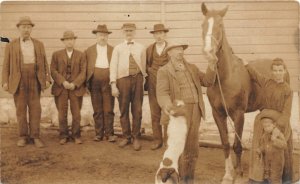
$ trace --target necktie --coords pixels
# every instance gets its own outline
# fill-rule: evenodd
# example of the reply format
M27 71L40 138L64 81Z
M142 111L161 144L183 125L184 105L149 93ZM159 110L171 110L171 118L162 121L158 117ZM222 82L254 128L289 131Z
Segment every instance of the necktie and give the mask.
M127 45L133 45L135 43L133 42L127 42Z

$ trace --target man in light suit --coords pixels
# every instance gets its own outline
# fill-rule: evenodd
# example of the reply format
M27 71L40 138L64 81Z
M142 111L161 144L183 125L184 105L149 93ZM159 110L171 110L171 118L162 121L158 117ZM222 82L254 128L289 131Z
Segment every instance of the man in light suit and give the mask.
M189 184L193 182L196 163L198 156L198 146L199 148L198 139L199 129L201 117L205 117L205 110L201 86L207 87L213 85L216 77L215 66L214 62L210 62L208 67L206 73L201 72L195 65L187 62L184 58L184 51L188 46L188 45L172 43L165 49L170 58L169 62L158 70L157 79L157 84L156 93L158 102L163 111L161 123L167 123L169 118L168 116L175 100L182 100L185 104L188 128L187 137L184 149L179 162L179 172L181 183Z
M81 51L74 49L76 37L72 31L65 31L61 40L65 44L65 48L61 50L54 52L52 56L51 67L51 75L54 81L52 88L52 93L54 96L59 118L60 142L61 145L66 144L69 138L68 124L67 120L68 108L68 101L70 101L70 107L72 115L72 133L71 138L74 139L76 144L82 144L80 131L81 111L83 96L86 91L85 83L86 75L86 61L84 55Z
M24 146L33 139L36 146L39 147L44 147L43 143L40 139L40 130L41 110L40 97L41 91L50 87L51 83L49 72L49 67L47 61L43 43L31 37L31 32L34 25L29 17L21 17L17 27L21 36L6 45L3 64L2 77L2 85L4 90L12 94L13 94L16 110L17 119L19 126L19 135L20 137L17 143L17 146L22 147ZM27 109L29 112L29 122L27 122Z
M113 49L111 45L107 44L108 39L108 35L113 32L108 31L107 27L104 23L104 25L99 25L91 32L96 35L97 43L88 48L85 52L87 63L87 85L91 95L91 100L94 111L93 118L94 116L95 128L96 136L94 137L94 141L100 141L104 138L111 142L116 142L116 136L114 136L113 124L114 122L114 97L112 96L110 83L109 72L109 67L111 60Z
M139 140L139 136L141 127L142 114L143 92L144 92L143 88L144 78L147 74L146 73L146 58L145 49L143 45L135 41L134 38L136 29L136 25L132 23L125 23L122 27L123 33L125 37L125 41L116 46L113 51L112 58L110 66L110 81L112 88L112 95L118 98L119 102L119 106L121 115L120 120L124 137L124 139L120 142L119 146L122 148L131 143L131 138L133 138L133 146L136 151L141 150L141 145ZM132 120L132 130L131 130L129 118L129 107L131 104Z

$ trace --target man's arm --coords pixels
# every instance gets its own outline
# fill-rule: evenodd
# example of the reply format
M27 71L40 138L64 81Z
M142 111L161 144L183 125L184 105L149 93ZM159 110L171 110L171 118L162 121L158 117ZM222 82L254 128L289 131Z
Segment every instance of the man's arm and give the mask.
M144 77L148 76L147 75L146 68L147 63L146 65L146 50L143 46L141 57L141 63L142 69L145 73Z
M197 67L198 71L200 80L202 86L207 87L212 86L214 83L216 79L216 67L215 69L216 65L214 64L210 63L207 68L206 73L201 72Z
M157 100L159 105L165 112L168 111L169 107L173 106L172 105L172 102L170 94L170 81L169 81L167 72L164 70L159 69L157 75L157 84L156 88Z
M10 44L7 44L5 48L5 52L3 64L2 73L2 86L7 85L8 85L8 81L10 73Z
M111 85L112 83L116 83L117 74L118 66L119 56L118 51L118 47L115 47L112 53L112 56L110 64L110 81Z
M85 55L83 54L81 55L80 64L80 72L78 76L76 78L72 83L78 88L79 87L85 82L86 76L86 71L87 63L85 57Z
M66 82L66 80L58 71L58 65L57 54L55 53L53 53L50 67L51 73L51 75L54 81L60 86L62 85L65 80Z
M42 52L42 53L44 57L44 66L45 66L44 70L46 77L46 82L49 82L51 84L50 72L49 65L47 61L47 59L45 49L43 44L41 44Z
M149 86L149 70L148 72L149 67L151 67L150 55L153 53L150 53L150 50L151 46L147 48L146 53L146 72L148 75L148 76L145 77L145 81L144 88L145 91L148 91Z
M248 71L248 72L250 76L251 80L255 81L258 85L262 87L263 86L264 86L267 80L267 78L266 78L260 73L250 65L249 64L245 66Z
M289 126L290 121L292 105L293 92L291 91L285 98L284 106L280 116L279 117L276 121L276 123L280 129L281 130L283 131L286 138L288 139L290 135L290 124Z

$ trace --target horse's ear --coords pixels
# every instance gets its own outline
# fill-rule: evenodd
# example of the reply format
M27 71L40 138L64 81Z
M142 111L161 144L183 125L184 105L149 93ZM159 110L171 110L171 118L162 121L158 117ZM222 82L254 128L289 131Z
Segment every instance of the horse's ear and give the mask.
M228 9L228 6L222 10L221 9L219 13L221 17L224 17Z
M204 2L203 2L201 6L201 9L204 16L206 16L206 15L208 11L208 10Z

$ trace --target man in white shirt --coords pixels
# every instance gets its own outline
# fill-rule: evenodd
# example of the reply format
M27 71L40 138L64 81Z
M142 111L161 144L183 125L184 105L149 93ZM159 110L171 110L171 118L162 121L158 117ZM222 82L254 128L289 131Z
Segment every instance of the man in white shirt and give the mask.
M151 113L152 126L154 143L152 144L151 149L154 150L161 148L163 144L163 138L162 127L160 123L161 113L161 109L157 101L156 94L157 73L158 69L168 63L168 56L166 52L164 52L168 44L166 40L167 33L169 32L169 29L165 28L164 24L155 24L153 30L149 32L152 34L156 42L152 44L147 48L146 55L147 61L146 70L148 75L146 78L146 82L144 86L145 90L148 90L148 94Z
M114 111L113 113L114 105L114 97L112 96L109 75L109 66L111 59L112 55L113 47L107 44L109 34L113 33L108 30L106 25L98 25L97 28L91 32L96 35L97 43L89 47L85 52L87 63L87 85L91 95L91 100L94 112L93 116L95 124L95 130L96 136L94 137L94 141L102 141L104 137L110 142L116 142L116 136L114 136L113 126L114 120Z
M121 113L120 120L124 137L125 139L120 142L119 146L124 147L131 143L131 138L133 138L133 146L136 151L141 150L141 145L139 141L139 137L141 125L142 116L143 90L144 77L146 76L146 58L144 46L139 43L134 41L134 37L136 32L136 25L132 23L125 23L122 27L123 33L125 37L125 41L116 46L113 51L112 58L110 66L110 81L112 88L112 96L118 97L120 113ZM131 131L129 116L129 107L131 104L132 120L132 129Z
M58 51L54 52L52 56L51 67L51 75L54 81L52 88L52 93L54 96L59 118L60 140L60 144L63 145L67 143L70 138L74 139L76 144L81 144L82 142L80 138L81 137L80 128L81 115L80 113L82 105L83 96L86 91L85 85L86 73L86 61L84 55L81 51L74 49L76 37L72 31L65 31L61 40L65 44L65 48ZM72 133L71 138L69 135L67 118L69 102L70 100L70 107L72 115Z

